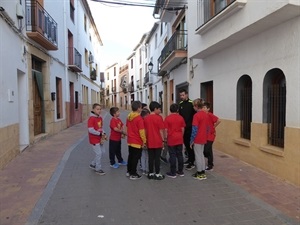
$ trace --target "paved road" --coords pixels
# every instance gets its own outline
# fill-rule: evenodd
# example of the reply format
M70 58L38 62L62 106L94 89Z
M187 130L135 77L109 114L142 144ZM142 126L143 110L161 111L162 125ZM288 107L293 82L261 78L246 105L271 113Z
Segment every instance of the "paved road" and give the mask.
M194 224L213 225L280 225L287 224L294 225L299 224L273 207L260 200L215 172L208 173L208 179L203 181L195 180L190 175L195 171L186 171L185 176L172 179L167 177L162 181L148 180L145 176L140 180L132 181L125 176L126 166L115 169L109 167L108 148L103 160L106 176L96 175L88 166L93 155L86 136L67 151L50 180L46 188L25 225L45 224L50 225L178 225L190 225ZM124 140L122 145L124 158L127 159L127 148ZM162 163L162 173L167 172L168 166ZM106 114L105 121L109 121L110 116ZM125 121L125 113L120 117ZM106 122L106 130L108 125Z

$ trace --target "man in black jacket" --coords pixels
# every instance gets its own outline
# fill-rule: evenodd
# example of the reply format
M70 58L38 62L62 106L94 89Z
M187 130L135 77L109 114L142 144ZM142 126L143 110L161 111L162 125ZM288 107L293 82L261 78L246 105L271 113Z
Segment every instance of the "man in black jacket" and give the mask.
M189 99L187 90L183 89L182 88L179 92L181 101L179 104L179 114L184 118L186 125L183 138L185 147L188 154L188 159L186 163L185 161L186 169L189 170L194 169L195 165L194 166L195 157L194 150L190 148L190 140L192 129L192 122L194 114L196 113L193 106L193 101Z

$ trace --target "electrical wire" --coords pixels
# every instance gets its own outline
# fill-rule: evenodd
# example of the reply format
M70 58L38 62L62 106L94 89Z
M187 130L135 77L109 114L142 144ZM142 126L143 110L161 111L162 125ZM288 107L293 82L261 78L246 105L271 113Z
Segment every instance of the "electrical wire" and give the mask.
M131 0L132 1L121 0L117 1L111 0L90 0L92 1L105 4L110 4L124 6L131 6L146 7L157 8L161 8L165 10L174 10L174 11L187 8L186 2L182 3L183 2L174 2L168 3L168 7L165 7L165 6L164 2L160 4L156 4L156 2L149 0L145 2L137 1L135 2Z

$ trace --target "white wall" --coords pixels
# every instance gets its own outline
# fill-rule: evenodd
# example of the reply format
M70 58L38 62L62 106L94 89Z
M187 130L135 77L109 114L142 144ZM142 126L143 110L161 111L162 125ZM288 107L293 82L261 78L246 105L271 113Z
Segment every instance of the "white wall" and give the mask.
M26 52L24 55L24 50L25 42L14 32L12 30L8 24L0 17L0 83L0 127L4 127L13 124L18 123L19 119L19 114L18 110L19 108L19 102L18 98L19 94L18 89L18 73L27 76L27 65ZM16 16L16 5L18 1L2 1L1 5L5 10L5 11L15 23L17 26L18 22ZM8 98L8 90L15 95L11 97L11 102ZM28 96L27 93L21 93L26 96L26 100L28 100Z
M193 92L199 90L200 83L213 80L214 90L214 111L220 118L236 120L236 88L238 80L242 75L246 74L251 77L253 84L252 98L253 102L252 118L253 122L261 123L262 119L263 101L262 103L263 89L263 80L265 75L270 69L277 68L281 69L285 75L287 87L286 118L286 125L290 127L300 127L300 90L300 69L299 50L300 30L299 26L300 22L300 16L263 32L255 36L251 37L224 50L210 56L202 60L194 60L194 65L199 64L195 70L195 76L191 83L196 84L192 86ZM190 45L189 47L193 49L195 45Z

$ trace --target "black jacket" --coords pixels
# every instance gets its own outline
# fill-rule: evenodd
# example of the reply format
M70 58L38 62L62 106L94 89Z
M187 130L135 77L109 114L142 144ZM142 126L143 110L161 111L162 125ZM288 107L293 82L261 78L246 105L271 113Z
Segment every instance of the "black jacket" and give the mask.
M179 114L184 118L186 125L186 129L191 129L192 127L192 122L194 114L196 113L193 107L193 101L189 99L188 100L182 101L179 104Z

